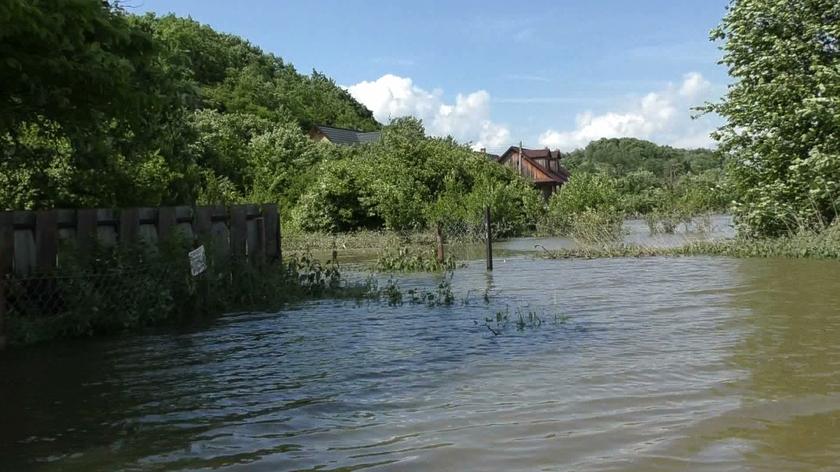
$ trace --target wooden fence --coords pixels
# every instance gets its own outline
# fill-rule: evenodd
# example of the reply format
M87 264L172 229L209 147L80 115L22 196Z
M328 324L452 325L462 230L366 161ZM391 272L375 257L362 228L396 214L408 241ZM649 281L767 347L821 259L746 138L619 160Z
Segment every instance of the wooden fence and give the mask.
M251 261L280 259L280 238L279 217L276 205L249 205L192 207L188 206L149 208L57 210L0 212L0 278L10 275L24 276L36 273L49 273L56 268L59 246L68 243L83 252L97 243L107 246L145 242L155 244L178 231L187 239L211 244L218 251Z
M3 317L5 310L4 281L12 277L23 277L54 272L57 267L60 247L66 244L83 253L98 244L109 246L145 242L155 244L176 233L196 244L209 243L213 249L212 254L229 256L254 263L281 260L279 215L276 204L247 204L227 207L223 206L139 208L26 211L0 212L0 349L3 344Z

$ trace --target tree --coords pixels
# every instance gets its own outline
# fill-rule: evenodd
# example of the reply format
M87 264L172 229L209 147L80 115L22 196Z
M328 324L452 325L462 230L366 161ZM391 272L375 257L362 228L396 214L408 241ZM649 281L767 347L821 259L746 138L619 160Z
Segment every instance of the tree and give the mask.
M172 202L188 197L190 159L185 151L188 138L181 119L184 99L191 92L183 87L182 70L161 63L164 51L147 31L132 24L122 10L106 2L93 0L10 0L0 4L0 127L0 178L9 185L26 190L26 195L4 196L1 205L7 208L38 208L58 206L116 206Z
M707 105L705 111L718 113L728 120L718 131L716 137L729 162L730 176L737 196L736 215L742 230L751 235L776 235L799 228L818 229L836 220L840 206L840 3L835 0L733 0L720 26L712 31L712 39L723 41L723 62L734 82L721 102Z

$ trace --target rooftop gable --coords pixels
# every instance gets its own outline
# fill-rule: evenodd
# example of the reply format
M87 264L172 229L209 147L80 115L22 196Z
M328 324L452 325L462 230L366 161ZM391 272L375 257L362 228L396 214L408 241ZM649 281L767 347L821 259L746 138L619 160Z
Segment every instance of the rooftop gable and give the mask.
M536 160L546 158L559 160L562 155L558 150L552 151L548 149L530 149L522 148L522 153L523 161L527 162L544 177L540 180L552 181L560 183L567 183L570 173L560 164L557 171L548 168ZM520 148L517 146L512 146L501 155L497 161L503 164L519 153Z

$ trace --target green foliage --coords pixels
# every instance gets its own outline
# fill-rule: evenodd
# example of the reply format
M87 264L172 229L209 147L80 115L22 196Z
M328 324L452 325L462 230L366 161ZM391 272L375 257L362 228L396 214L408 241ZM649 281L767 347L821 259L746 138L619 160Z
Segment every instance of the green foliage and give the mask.
M125 14L117 8L100 1L54 0L7 0L0 5L0 74L3 78L3 86L0 92L0 134L13 133L21 123L51 122L59 124L74 142L99 137L104 123L114 120L138 129L148 117L147 113L160 111L167 106L169 90L160 86L157 60L158 46L147 32L130 26Z
M191 19L180 18L170 15L159 17L148 15L131 19L149 30L157 41L165 45L174 54L170 60L186 67L193 82L200 91L199 106L227 113L239 113L256 116L267 120L284 122L291 116L305 132L314 124L325 124L369 131L380 128L371 112L352 98L347 91L338 86L328 77L315 71L309 76L298 73L293 66L273 55L265 53L242 38L218 32Z
M428 249L425 251L410 247L400 247L398 248L386 248L378 258L375 264L375 269L379 271L388 272L441 272L454 270L458 264L450 253L441 263L437 260L432 250Z
M564 160L564 164L572 172L598 173L616 177L623 177L635 172L647 172L658 178L672 183L679 176L691 173L701 173L707 170L721 167L721 158L718 153L705 149L686 150L657 145L651 142L632 138L604 138L590 143L584 149L571 152Z
M722 102L705 106L705 111L718 113L728 121L717 133L720 148L728 158L730 174L738 202L734 210L741 230L748 235L779 235L802 228L812 229L825 227L836 219L840 205L840 64L840 4L835 0L814 0L794 2L786 0L734 0L720 26L712 31L712 39L723 40L723 64L727 66L733 82Z
M109 2L64 0L53 2L11 0L0 5L0 72L4 84L0 93L0 205L5 209L31 209L55 207L115 207L238 201L253 199L279 203L287 213L311 178L311 166L332 153L309 142L304 133L313 122L371 130L379 128L370 112L323 74L302 75L273 55L266 54L238 37L218 33L192 20L173 17L131 16Z
M579 173L573 175L567 184L549 199L547 210L540 223L540 230L545 233L569 236L582 241L596 241L617 239L622 233L623 214L619 210L622 201L615 180L603 175L594 173Z
M452 291L451 282L451 271L444 274L443 278L434 290L421 290L413 288L403 292L398 283L392 279L389 279L384 289L379 289L375 288L370 291L376 294L380 300L384 299L390 306L401 306L406 303L413 305L421 304L429 307L444 306L451 306L455 301L455 297Z
M692 241L676 247L660 247L618 243L618 244L584 245L573 248L543 251L542 256L551 259L637 257L664 257L710 255L742 258L765 257L809 258L840 260L840 225L835 223L819 232L809 231L802 231L778 237L743 237L736 239L717 241Z
M164 323L177 323L198 317L233 311L275 309L287 303L305 299L328 297L368 298L380 296L365 284L343 284L338 265L321 263L306 256L288 259L286 264L256 267L246 263L222 258L208 258L208 270L198 277L191 276L186 255L188 247L181 238L173 238L156 247L141 245L115 248L100 246L83 258L74 248L64 248L59 257L59 266L55 273L9 281L7 331L12 344L24 345L59 338L126 332Z
M198 164L202 169L202 180L197 199L200 203L218 204L248 201L273 202L281 204L281 214L286 214L296 203L305 186L313 177L312 168L333 151L328 146L311 142L292 121L278 122L242 113L223 113L213 110L199 110L192 115L191 124L198 138L191 150Z
M479 154L449 139L425 138L422 123L412 118L397 119L384 129L381 142L341 149L334 158L324 160L316 172L317 177L302 196L295 214L295 225L306 231L345 231L362 228L379 228L401 231L421 229L440 224L448 229L463 225L474 228L481 226L484 206L492 206L496 224L511 234L524 231L541 207L539 193L510 169L488 161Z
M615 210L620 207L621 199L615 180L599 174L581 172L574 174L563 188L549 199L549 212L558 216L575 214L590 209L606 209Z
M730 192L725 181L722 158L718 152L705 149L678 149L632 138L594 140L584 149L570 153L565 163L572 173L573 181L581 174L599 176L601 181L581 183L576 190L575 198L582 201L575 207L578 211L586 207L597 208L609 207L628 215L694 215L725 210L731 201ZM610 185L618 195L612 194L609 202L587 202L586 199L604 199L602 187L595 186L604 180L612 181ZM571 182L562 191L575 184Z

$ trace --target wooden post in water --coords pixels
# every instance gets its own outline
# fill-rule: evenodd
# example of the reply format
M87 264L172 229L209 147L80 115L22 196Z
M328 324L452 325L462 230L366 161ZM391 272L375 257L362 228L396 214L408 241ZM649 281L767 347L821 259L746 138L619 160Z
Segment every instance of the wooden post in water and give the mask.
M492 238L492 230L491 211L488 205L485 209L485 218L486 240L486 265L488 272L493 270Z
M442 226L439 222L436 225L435 239L436 237L436 259L438 263L443 264L445 259L444 244L444 239L443 235Z

